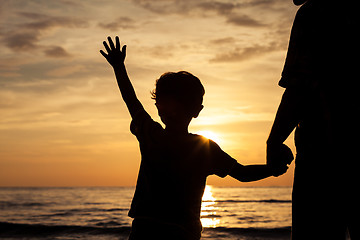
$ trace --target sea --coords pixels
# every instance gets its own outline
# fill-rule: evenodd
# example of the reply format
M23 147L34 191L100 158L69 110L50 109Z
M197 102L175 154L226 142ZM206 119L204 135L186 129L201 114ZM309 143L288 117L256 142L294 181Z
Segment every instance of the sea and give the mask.
M17 239L57 239L61 240L74 239L104 240L127 239L130 232L132 219L127 216L134 192L134 187L2 187L0 191L0 239L12 240ZM291 187L224 187L206 186L203 198L201 220L204 228L201 239L210 239L269 240L290 239L291 213Z

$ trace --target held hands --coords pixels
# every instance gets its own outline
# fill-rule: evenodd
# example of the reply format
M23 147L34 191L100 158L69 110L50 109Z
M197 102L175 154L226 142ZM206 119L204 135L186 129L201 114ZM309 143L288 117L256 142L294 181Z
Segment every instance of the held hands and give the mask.
M267 165L272 169L273 175L277 177L283 174L287 171L288 167L287 165L291 164L291 163L294 158L292 152L289 147L284 144L268 144L267 149Z
M117 35L115 38L116 44L115 46L111 38L112 37L109 37L107 38L109 43L109 46L106 41L103 42L103 44L107 52L107 55L104 51L100 50L100 52L106 59L112 67L115 67L120 65L123 64L126 56L126 46L125 44L122 48L122 50L120 50L120 43L119 38Z

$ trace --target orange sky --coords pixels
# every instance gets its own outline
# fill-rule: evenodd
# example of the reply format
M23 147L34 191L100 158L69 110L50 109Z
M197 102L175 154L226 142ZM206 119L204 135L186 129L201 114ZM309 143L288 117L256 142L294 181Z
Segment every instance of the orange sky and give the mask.
M265 144L283 89L277 86L285 58L291 26L297 8L288 0L240 0L236 1L216 0L165 0L77 1L73 0L53 1L44 0L40 1L19 0L15 1L1 1L0 18L0 139L0 186L130 186L135 184L140 158L138 143L129 131L130 117L121 98L111 69L99 53L105 37L119 35L122 42L128 45L126 65L139 98L155 120L159 120L150 92L154 87L155 80L164 72L186 70L199 77L206 88L203 112L190 125L191 132L208 130L216 133L220 139L219 146L243 164L265 163ZM210 177L208 184L234 186L292 185L293 163L289 172L282 177L272 178L254 183L240 183L228 177L224 179ZM293 148L292 140L288 141Z

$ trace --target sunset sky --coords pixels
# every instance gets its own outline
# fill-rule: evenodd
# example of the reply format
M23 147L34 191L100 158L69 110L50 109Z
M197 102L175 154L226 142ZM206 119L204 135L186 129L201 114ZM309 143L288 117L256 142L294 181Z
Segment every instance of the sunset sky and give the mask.
M118 35L122 43L128 45L126 64L129 74L140 100L154 119L160 121L150 92L154 87L155 80L164 72L186 70L199 77L206 89L203 112L190 125L190 132L210 131L217 135L219 146L242 164L265 163L265 145L283 90L277 85L285 59L292 22L297 9L290 0L111 0L89 0L85 1L69 0L0 0L0 186L135 186L140 160L138 141L129 131L130 117L119 93L112 69L99 52L106 37ZM271 178L254 183L240 183L230 177L223 179L210 176L208 184L230 186L247 186L292 185L293 163L288 173L278 178ZM291 138L288 144L294 149Z

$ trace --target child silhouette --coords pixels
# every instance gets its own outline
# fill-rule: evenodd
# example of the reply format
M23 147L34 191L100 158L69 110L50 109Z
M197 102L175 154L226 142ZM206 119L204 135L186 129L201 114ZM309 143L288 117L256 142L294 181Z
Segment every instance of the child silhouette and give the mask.
M105 40L103 43L107 52L100 51L114 69L120 92L132 118L131 131L138 139L142 158L135 192L129 213L130 217L134 218L129 239L200 239L202 228L200 220L201 203L207 176L214 174L223 177L229 175L240 181L246 182L259 180L279 173L273 173L271 168L265 165L255 165L243 166L227 154L214 142L199 135L189 133L188 128L190 121L198 116L203 107L202 102L205 91L199 79L190 73L183 71L175 73L165 73L156 81L156 88L152 93L161 121L166 125L165 129L158 123L154 121L144 109L137 97L127 74L124 62L126 54L126 44L120 50L120 42L117 36L115 45L110 37L108 37L109 46ZM291 152L285 151L283 157L292 159ZM287 167L282 168L282 173L286 172Z

